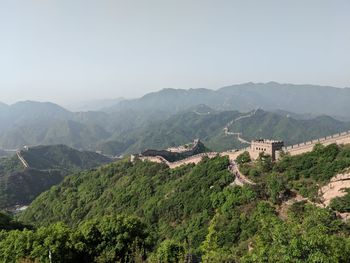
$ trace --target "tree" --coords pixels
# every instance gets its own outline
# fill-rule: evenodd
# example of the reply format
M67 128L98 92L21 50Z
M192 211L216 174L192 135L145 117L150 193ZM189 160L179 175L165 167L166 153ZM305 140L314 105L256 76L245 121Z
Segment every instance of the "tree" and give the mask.
M341 228L338 221L334 221L334 217L330 211L318 208L307 204L302 212L304 214L298 218L300 219L286 222L281 220L276 216L263 217L253 246L253 250L242 258L242 262L322 262L349 262L350 256L350 240L348 235L339 235Z
M18 229L20 230L25 228L25 227L29 228L29 226L26 226L22 224L21 223L16 221L9 215L5 213L0 211L0 230L13 230Z
M258 165L259 169L263 172L269 172L271 171L273 166L272 159L270 155L266 154L263 152L262 151L259 155L258 160Z
M35 239L32 245L32 250L30 254L30 258L39 259L40 262L49 262L49 253L53 262L59 262L63 263L67 262L76 262L81 260L81 256L83 251L80 251L78 242L73 239L74 235L74 231L63 223L57 223L46 227L42 227L37 230L35 234Z
M27 258L30 254L33 248L33 244L35 240L35 232L28 230L21 231L17 230L7 232L5 231L0 231L0 262L9 263L16 262L17 260Z
M346 192L347 192L345 196L339 197L334 198L331 202L330 205L331 208L337 211L342 212L350 212L350 189L347 189Z
M287 193L288 192L287 183L284 176L273 172L268 176L266 185L267 187L267 192L270 197L270 198L273 203L280 203Z
M163 263L175 263L179 262L184 261L185 255L185 250L183 245L173 240L171 240L167 239L162 242L158 248L156 252L156 262Z
M150 236L146 227L137 217L120 215L118 216L107 216L88 221L82 224L79 229L82 239L83 244L85 245L84 250L89 256L90 260L94 260L98 262L117 262L115 261L129 262L133 256L133 248L141 249L144 251L143 255L145 256L145 251L152 246Z
M236 160L237 164L241 165L247 163L251 162L251 158L249 153L250 152L246 151L237 156Z

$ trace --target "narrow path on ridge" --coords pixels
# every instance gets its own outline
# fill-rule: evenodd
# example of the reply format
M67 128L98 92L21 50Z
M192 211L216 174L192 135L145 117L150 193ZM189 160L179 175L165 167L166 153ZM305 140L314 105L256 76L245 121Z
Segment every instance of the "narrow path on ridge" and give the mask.
M252 185L256 185L256 183L255 183L249 179L239 171L238 165L234 162L236 161L231 160L228 168L231 173L235 176L235 179L233 183L231 183L231 185L235 185L242 186L246 184Z
M17 156L25 168L29 168L29 165L28 164L21 154L21 152L19 151L15 152L17 153Z
M227 123L223 130L224 130L225 135L230 135L237 136L237 138L241 143L245 144L249 144L251 143L240 136L242 136L242 132L230 132L228 128L236 122L242 119L249 118L255 115L258 110L259 109L255 109L255 110L245 115L240 116L233 120Z

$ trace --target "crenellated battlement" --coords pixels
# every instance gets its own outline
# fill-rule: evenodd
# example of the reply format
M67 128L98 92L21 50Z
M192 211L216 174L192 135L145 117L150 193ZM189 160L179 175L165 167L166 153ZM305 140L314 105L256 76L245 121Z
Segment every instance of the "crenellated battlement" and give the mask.
M284 146L284 142L282 141L273 140L265 139L256 139L251 142L251 145L249 151L251 158L255 159L258 158L259 154L261 153L265 153L271 156L274 161L276 158L276 152L281 151Z
M288 152L292 155L302 154L302 153L306 152L311 151L316 144L328 145L333 143L340 144L350 144L350 131L346 131L346 132L339 133L321 138L320 138L302 143L297 144L285 147L283 147L282 151Z
M265 153L271 156L273 160L278 159L280 151L287 152L292 155L296 155L312 151L315 145L318 144L328 145L333 143L340 144L350 144L350 131L344 132L309 141L285 147L283 141L266 139L257 139L252 141L250 147L239 150L234 150L222 152L205 152L191 155L177 161L170 161L163 157L160 153L164 153L164 152L173 154L175 153L165 150L161 151L153 150L146 151L139 155L133 155L131 158L132 161L137 158L143 161L149 161L167 164L170 168L175 168L185 164L193 163L196 164L201 161L204 156L212 158L218 155L223 156L228 156L230 160L235 160L237 156L245 151L248 151L252 159L257 159L260 153ZM194 148L187 152L192 153ZM181 146L176 148L180 149Z

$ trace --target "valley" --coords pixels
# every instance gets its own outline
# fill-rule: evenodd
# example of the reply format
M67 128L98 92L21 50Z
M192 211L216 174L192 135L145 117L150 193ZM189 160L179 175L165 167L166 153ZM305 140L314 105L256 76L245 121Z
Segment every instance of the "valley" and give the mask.
M285 237L281 236L271 243L270 235L284 228L289 238L302 239L305 244L313 244L313 231L317 230L317 238L323 237L316 247L306 251L299 247L308 258L321 252L326 247L328 251L333 251L331 256L323 255L327 258L336 257L340 260L347 257L346 253L337 254L327 243L337 237L340 245L346 240L346 222L342 222L331 209L326 209L313 205L318 202L318 185L325 185L337 175L350 166L349 145L330 144L326 146L318 145L310 152L293 156L284 154L278 162L272 162L268 155L262 155L253 162L240 154L232 164L227 156L204 157L197 164L191 163L171 168L163 163L136 160L132 161L125 159L91 171L82 172L65 178L64 182L38 197L28 209L18 217L27 224L48 227L55 222L62 221L73 228L79 225L81 221L86 221L114 214L114 211L120 211L124 214L141 218L156 231L157 241L154 247L163 247L162 239L170 240L193 255L197 255L209 261L218 258L218 252L223 260L233 260L240 259L249 260L261 251L273 247L277 250ZM154 250L148 257L158 256L158 251ZM288 257L288 253L280 251L280 255ZM283 216L278 215L283 206ZM264 237L268 237L267 241L259 241ZM318 232L325 227L330 230ZM182 247L181 240L187 242ZM295 229L303 229L302 233ZM211 239L214 234L217 238Z
M243 112L232 109L226 104L214 104L216 94L208 105L182 101L175 105L172 113L165 104L160 103L158 112L152 110L152 104L180 91L165 90L136 100L121 100L118 107L94 112L70 112L56 105L31 102L21 103L0 116L8 125L0 130L0 146L5 149L0 160L0 209L4 211L0 215L0 261L35 260L46 262L48 248L51 252L52 258L58 262L137 262L254 262L266 252L264 262L288 262L289 257L304 262L321 255L325 262L346 262L350 255L338 252L338 248L347 252L349 207L348 170L350 166L350 123L327 116L312 116L282 111L268 111L255 107ZM289 240L301 241L303 246L294 247ZM163 260L165 251L172 260ZM110 245L119 244L121 249ZM281 258L275 259L276 252ZM294 249L296 254L288 254Z
M0 229L0 263L350 263L350 0L318 1L237 0L233 1L83 1L0 1Z

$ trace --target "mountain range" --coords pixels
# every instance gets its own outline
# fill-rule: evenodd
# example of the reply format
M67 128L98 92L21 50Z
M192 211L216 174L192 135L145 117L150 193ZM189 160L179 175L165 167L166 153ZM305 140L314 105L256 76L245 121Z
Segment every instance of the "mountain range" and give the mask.
M170 112L178 111L193 106L201 104L205 104L217 110L228 110L249 111L257 108L261 108L268 111L281 110L302 114L309 113L315 115L326 115L344 117L350 117L350 88L338 88L327 86L305 85L281 84L275 82L261 83L250 83L252 82L224 87L217 90L201 89L191 89L187 90L179 89L165 89L158 92L150 93L138 99L120 101L120 102L114 106L103 110L112 112L124 109L155 110L172 111Z
M246 147L249 140L260 138L283 140L286 145L326 136L350 129L347 99L348 89L343 90L327 87L294 86L289 89L284 85L275 83L257 84L249 83L215 90L163 90L138 99L118 101L116 105L108 105L99 111L73 112L53 103L21 102L11 105L0 104L0 154L6 156L0 158L0 208L17 214L13 217L0 211L0 262L7 262L88 262L316 262L349 262L349 223L344 221L349 214L350 192L340 192L346 186L350 164L350 145L315 145L312 151L297 155L283 154L276 161L262 152L255 161L246 150L234 160L219 155L203 158L199 163L183 165L173 169L164 164L126 157L118 160L93 152L74 149L97 150L109 155L123 155L139 152L147 148L161 149L186 143L200 137L202 149L218 151ZM326 203L324 188L333 189L334 179L341 180L339 191L333 195L327 208L322 208Z
M243 147L237 139L223 135L223 129L228 122L240 116L241 112L247 112L259 108L263 110L254 118L243 120L231 127L233 132L242 132L247 139L266 136L285 140L287 144L295 143L349 129L350 109L350 89L308 85L300 85L280 84L272 82L263 84L249 83L225 87L217 90L197 89L184 90L166 89L156 92L147 94L139 99L125 100L118 100L114 106L105 107L100 111L71 112L56 104L29 101L19 102L12 105L0 104L0 148L7 149L17 149L27 145L31 146L35 145L64 144L78 149L91 150L100 150L106 153L116 155L140 151L149 148L163 148L189 142L196 138L202 138L208 146L215 150L222 150L229 147Z

